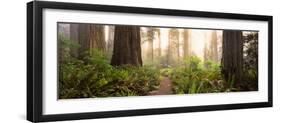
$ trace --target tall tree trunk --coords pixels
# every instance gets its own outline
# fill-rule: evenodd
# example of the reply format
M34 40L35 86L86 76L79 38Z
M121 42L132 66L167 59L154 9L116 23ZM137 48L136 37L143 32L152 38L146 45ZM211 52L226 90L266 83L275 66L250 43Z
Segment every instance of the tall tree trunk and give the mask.
M79 28L79 24L70 24L70 40L76 43L77 44L79 44L79 34L78 30ZM78 49L77 48L75 49L71 49L70 52L72 56L77 57L78 57L79 53L78 54Z
M114 38L114 26L108 26L108 30L107 45L107 55L108 53L111 57L113 52Z
M172 36L172 34L171 35L170 30L168 36L169 34L168 39L167 53L167 63L166 61L167 65L168 65L172 64L170 63L171 59L170 61L171 57L171 50L172 52L171 48Z
M243 48L242 31L226 30L224 30L223 33L223 43L222 62L222 72L226 81L234 81L234 85L235 87L239 87L240 84L242 79L242 72L243 66L242 68L243 62Z
M177 41L177 52L178 64L180 61L180 46L179 33L178 35L177 38L178 36Z
M85 52L89 52L89 50L91 45L89 44L91 44L90 41L90 24L79 24L78 31L78 40L80 41L78 41L80 45L79 52L79 57L82 58L84 57L85 53Z
M161 49L162 51L161 42L161 34L159 28L157 31L159 43L158 41L158 48L159 52L158 50L158 56L161 57L162 53Z
M113 51L114 37L114 26L108 26L108 40L107 49L112 52Z
M79 24L70 24L70 38L73 42L74 41L78 43L78 39L79 35L78 34L78 30Z
M169 30L169 46L170 44L169 49L169 55L170 61L172 57L173 61L174 63L174 60L179 61L178 58L179 60L179 49L178 51L179 47L179 33L178 29L173 29L175 28Z
M124 65L128 64L138 66L142 66L141 50L140 35L140 27L134 26L115 26L114 43L113 55L111 60L111 64L116 66L120 65Z
M175 38L176 42L175 40L176 44L176 49L177 47L176 51L177 49L177 61L179 64L180 58L180 45L179 36L179 32L180 31L176 30L176 34Z
M204 50L203 48L204 52L204 60L205 62L209 60L209 56L208 58L209 54L208 47L207 48L207 43L205 41L204 46Z
M189 56L190 58L190 44L189 37L190 33L189 35L189 30L187 29L185 29L183 33L183 38L184 42L183 47L184 55L184 59L188 58Z
M218 53L217 38L217 33L214 29L214 31L212 31L211 44L211 60L217 62L218 62Z
M91 53L94 48L100 51L105 51L106 47L104 32L104 29L102 25L98 25L84 24L79 24L78 31L78 38L80 46L81 46L79 50L80 57L82 57L87 53L91 54Z
M153 27L148 27L147 30L147 37L148 45L149 49L148 47L149 51L150 52L146 52L149 54L147 54L151 61L153 62L154 53L153 42L154 36L154 32Z
M102 25L90 25L90 50L94 48L99 50L100 51L105 52L106 48L105 36L104 31L104 26Z

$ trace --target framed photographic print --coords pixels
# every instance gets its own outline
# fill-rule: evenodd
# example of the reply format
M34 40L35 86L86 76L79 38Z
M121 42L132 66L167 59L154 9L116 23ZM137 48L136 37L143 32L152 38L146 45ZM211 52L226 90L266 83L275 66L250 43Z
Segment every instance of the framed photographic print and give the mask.
M27 120L36 122L70 120L99 118L144 115L176 113L236 109L266 107L272 107L272 16L193 11L132 7L101 5L81 3L70 3L39 1L27 2Z

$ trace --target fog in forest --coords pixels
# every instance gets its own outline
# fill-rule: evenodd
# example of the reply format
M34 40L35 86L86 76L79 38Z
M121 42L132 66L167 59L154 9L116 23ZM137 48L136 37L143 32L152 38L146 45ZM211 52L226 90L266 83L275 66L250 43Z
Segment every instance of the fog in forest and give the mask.
M144 64L148 64L154 61L156 62L160 57L164 57L170 54L176 60L180 60L184 58L184 45L183 47L185 41L189 43L188 49L189 55L193 55L198 57L202 60L208 60L207 55L208 50L212 47L212 43L216 40L217 50L214 52L218 52L209 55L216 55L217 59L213 61L217 61L221 58L222 44L222 30L215 30L193 29L184 29L180 28L176 29L170 28L146 27L140 27L141 41L141 45L142 57ZM112 52L113 51L114 35L114 26L110 26L104 25L104 37L108 50ZM65 37L70 37L70 24L59 24L59 33L62 33ZM183 35L188 35L187 40ZM173 33L174 37L168 34ZM171 54L168 53L169 47ZM175 38L175 40L171 39L169 38ZM213 57L215 56L208 56Z
M84 24L72 23L58 23L58 28L59 72L59 96L61 99L74 98L90 98L101 97L124 96L139 96L156 95L179 94L212 93L219 92L258 91L258 31L228 30L220 30L204 29L156 27L145 26L115 25Z

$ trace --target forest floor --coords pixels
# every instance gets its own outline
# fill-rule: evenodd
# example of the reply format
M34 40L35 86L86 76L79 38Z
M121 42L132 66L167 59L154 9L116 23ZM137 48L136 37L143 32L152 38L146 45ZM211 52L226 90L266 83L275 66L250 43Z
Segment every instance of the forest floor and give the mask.
M160 83L160 87L158 88L159 89L151 92L150 91L150 95L167 95L172 94L172 82L168 77L164 77L164 78Z

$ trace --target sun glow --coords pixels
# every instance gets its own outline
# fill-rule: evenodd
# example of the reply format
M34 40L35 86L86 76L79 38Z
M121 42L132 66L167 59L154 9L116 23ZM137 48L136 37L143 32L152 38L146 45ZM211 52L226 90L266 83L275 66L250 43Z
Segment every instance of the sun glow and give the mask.
M212 38L212 34L213 30L194 29L190 29L189 38L191 45L191 51L192 55L195 55L202 59L203 59L204 55L204 48L205 46L209 46ZM169 43L169 30L172 28L159 28L160 30L160 39L158 38L157 34L154 38L153 45L154 49L157 48L159 48L159 40L162 40L161 41L161 45L160 43L162 55L165 55L167 51ZM181 58L183 55L183 47L182 45L184 41L182 40L184 40L182 35L183 29L178 29L179 31L179 39L180 47L179 45L180 50L179 50ZM221 46L221 40L222 32L221 30L217 30L218 48ZM143 46L146 48L148 48L148 44L146 42Z

